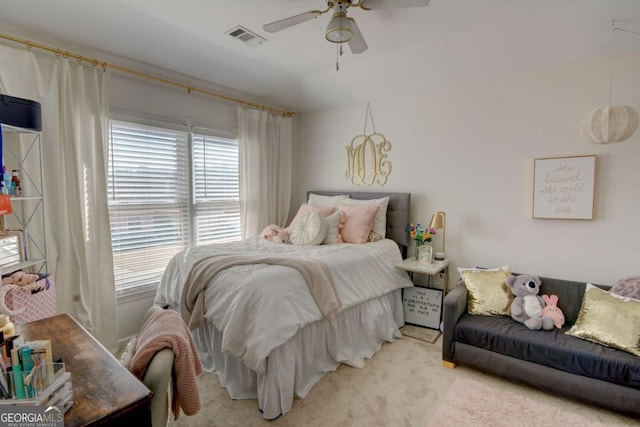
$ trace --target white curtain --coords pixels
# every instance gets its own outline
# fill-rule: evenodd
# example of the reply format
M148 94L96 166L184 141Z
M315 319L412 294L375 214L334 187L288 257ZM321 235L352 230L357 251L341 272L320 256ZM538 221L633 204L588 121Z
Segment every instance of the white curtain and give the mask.
M106 192L107 127L108 121L108 73L100 67L81 65L74 59L46 55L37 56L29 51L0 46L0 90L5 94L41 102L43 124L42 139L45 210L47 230L48 271L55 275L57 311L70 314L94 335L108 350L115 351L118 344L118 330L109 220Z
M285 225L289 213L291 190L292 158L292 119L253 109L238 107L239 139L239 171L241 222L243 239L259 234L265 226L272 224Z

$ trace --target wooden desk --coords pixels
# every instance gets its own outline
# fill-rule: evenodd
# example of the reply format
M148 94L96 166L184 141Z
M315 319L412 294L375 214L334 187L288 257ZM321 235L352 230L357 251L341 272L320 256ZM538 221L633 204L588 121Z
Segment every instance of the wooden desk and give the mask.
M77 322L66 313L18 326L16 333L23 335L25 341L44 339L50 339L54 360L60 357L65 364L65 369L70 372L73 385L73 405L66 413L64 419L65 426L91 426L118 423L122 425L151 426L150 402L151 392Z

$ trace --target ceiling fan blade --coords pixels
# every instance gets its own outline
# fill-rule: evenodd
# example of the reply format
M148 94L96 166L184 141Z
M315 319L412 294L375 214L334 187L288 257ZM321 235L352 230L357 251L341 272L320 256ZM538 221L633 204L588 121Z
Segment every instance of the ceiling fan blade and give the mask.
M351 23L353 35L351 39L348 42L350 49L353 54L358 54L363 52L367 50L368 46L358 26L353 18L348 18Z
M430 2L430 0L362 0L361 5L363 9L377 10L384 9L402 8L415 7L422 7L427 6Z
M264 25L263 28L265 32L273 33L290 27L310 20L315 18L321 15L323 11L316 10L312 10L314 11L309 11Z

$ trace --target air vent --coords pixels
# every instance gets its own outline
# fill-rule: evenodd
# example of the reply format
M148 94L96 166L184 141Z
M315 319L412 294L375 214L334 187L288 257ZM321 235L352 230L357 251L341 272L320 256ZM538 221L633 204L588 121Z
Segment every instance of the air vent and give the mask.
M267 41L265 38L261 37L253 32L244 27L239 25L226 32L229 35L253 47L263 43Z

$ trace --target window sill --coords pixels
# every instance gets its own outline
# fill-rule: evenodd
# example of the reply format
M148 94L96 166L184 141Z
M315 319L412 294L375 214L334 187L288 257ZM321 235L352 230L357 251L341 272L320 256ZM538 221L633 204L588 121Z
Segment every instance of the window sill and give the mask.
M140 299L145 299L154 297L157 291L158 283L150 284L117 290L116 291L116 300L117 304L125 303L133 301Z

